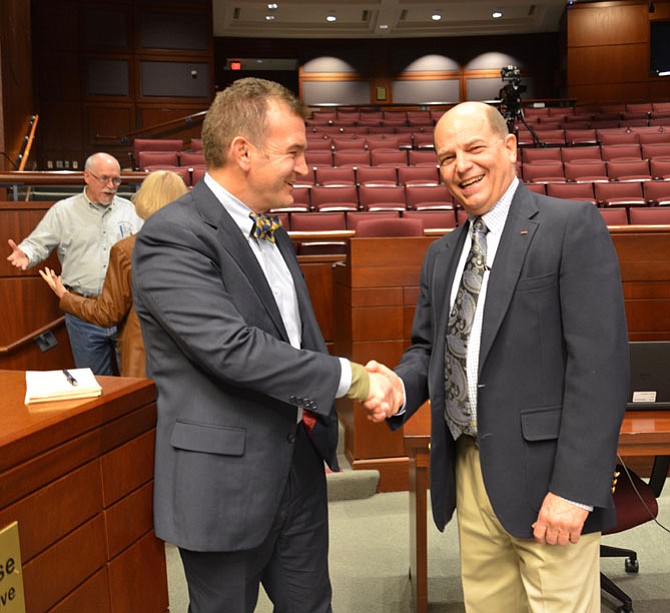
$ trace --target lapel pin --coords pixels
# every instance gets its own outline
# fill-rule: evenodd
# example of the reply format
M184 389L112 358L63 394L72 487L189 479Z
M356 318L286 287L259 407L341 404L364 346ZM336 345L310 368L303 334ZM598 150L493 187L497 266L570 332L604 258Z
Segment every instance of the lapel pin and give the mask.
M521 231L520 232L520 233L523 237L523 235L527 235L528 233L528 231L527 230L523 230Z

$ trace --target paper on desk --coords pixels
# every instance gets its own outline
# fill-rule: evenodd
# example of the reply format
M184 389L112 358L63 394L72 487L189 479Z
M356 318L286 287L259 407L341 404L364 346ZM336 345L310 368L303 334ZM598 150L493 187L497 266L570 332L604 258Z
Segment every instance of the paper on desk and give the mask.
M42 371L26 371L26 389L25 404L62 400L88 398L100 396L102 389L90 368L79 368L77 369L69 369L69 373L75 378L78 384L75 386L70 383L62 370Z

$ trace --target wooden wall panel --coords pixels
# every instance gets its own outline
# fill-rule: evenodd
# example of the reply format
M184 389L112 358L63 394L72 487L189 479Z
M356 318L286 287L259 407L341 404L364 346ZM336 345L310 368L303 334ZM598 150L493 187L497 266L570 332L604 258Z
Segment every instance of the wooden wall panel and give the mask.
M583 85L595 83L603 84L645 82L649 64L647 44L641 43L637 44L629 44L577 47L568 49L567 60L570 67L570 85Z
M568 19L567 42L569 47L594 46L605 46L646 43L648 39L648 11L646 2L602 2L587 4L573 5L567 12Z

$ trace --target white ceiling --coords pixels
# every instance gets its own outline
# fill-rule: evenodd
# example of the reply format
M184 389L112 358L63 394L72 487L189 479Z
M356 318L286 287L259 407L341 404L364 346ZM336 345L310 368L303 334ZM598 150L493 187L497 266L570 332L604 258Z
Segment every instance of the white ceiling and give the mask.
M566 0L461 0L437 2L425 2L406 0L277 0L278 8L270 10L267 3L251 0L213 0L213 27L215 36L286 38L350 38L419 37L516 34L558 31L561 16L566 7ZM495 20L490 16L494 10L502 10L503 17ZM335 15L338 19L331 24L325 20L327 15ZM439 12L443 18L439 21L433 21L430 16ZM267 15L275 16L273 20L266 20ZM384 23L388 29L380 28Z

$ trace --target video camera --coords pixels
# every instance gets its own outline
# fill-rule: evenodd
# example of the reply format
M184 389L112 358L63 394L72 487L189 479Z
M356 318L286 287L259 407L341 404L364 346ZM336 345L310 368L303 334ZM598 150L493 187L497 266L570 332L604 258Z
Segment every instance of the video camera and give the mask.
M501 101L500 109L502 114L508 121L523 116L521 96L527 89L526 85L521 85L520 70L517 66L509 65L501 68L501 76L502 80L508 82L499 92L499 97Z

